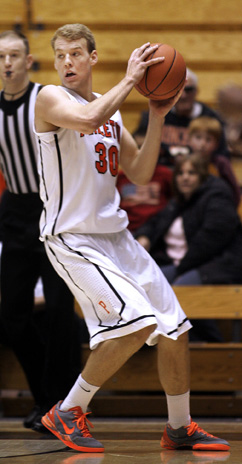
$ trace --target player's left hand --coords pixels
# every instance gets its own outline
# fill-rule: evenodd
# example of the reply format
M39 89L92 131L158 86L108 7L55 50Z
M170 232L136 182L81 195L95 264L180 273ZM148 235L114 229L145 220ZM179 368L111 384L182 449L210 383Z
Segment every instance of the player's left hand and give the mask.
M150 111L152 111L158 114L159 116L164 117L171 109L176 103L179 99L183 91L185 84L184 82L184 86L181 89L174 97L164 100L149 100L149 105Z

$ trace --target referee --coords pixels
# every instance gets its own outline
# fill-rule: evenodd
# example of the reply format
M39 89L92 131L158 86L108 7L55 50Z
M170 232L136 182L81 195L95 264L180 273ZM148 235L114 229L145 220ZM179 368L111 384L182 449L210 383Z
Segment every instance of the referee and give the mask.
M38 188L37 157L36 143L33 132L34 108L36 97L42 85L29 81L28 73L33 61L27 38L21 33L13 31L6 31L0 34L0 75L3 89L0 93L0 165L7 187L1 199L2 219L1 290L1 319L7 340L14 351L26 375L35 403L34 407L24 422L24 426L39 431L46 431L41 422L41 417L57 399L65 397L80 371L80 345L76 329L73 297L66 285L53 269L46 255L43 244L39 239L39 219L42 208L42 203L39 197ZM34 289L39 278L42 279L45 299L44 324L36 323L37 319L33 311L34 305Z

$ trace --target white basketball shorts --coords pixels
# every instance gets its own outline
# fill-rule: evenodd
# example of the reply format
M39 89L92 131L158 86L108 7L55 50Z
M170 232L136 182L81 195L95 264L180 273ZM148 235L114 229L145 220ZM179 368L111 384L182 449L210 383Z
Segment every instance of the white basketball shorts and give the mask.
M176 340L179 335L190 329L191 325L180 305L171 287L155 262L142 246L136 241L127 229L118 233L110 234L72 234L66 233L56 236L50 236L45 239L45 246L49 259L59 275L64 279L82 309L90 336L90 348L94 349L100 342L130 334L150 325L157 325L154 331L145 342L149 345L156 345L159 334Z

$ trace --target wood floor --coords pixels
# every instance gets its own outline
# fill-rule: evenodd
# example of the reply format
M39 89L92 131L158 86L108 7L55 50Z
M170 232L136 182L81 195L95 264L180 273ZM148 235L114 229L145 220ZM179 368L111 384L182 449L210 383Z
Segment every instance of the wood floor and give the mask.
M211 433L229 441L231 445L230 452L175 451L167 451L160 448L161 433L165 424L165 420L149 419L99 419L91 419L94 426L93 436L102 442L105 448L105 454L85 453L77 453L65 447L63 443L50 434L43 435L24 428L20 419L0 419L0 464L131 464L190 464L194 463L201 464L223 463L232 464L242 464L242 419L200 420L193 418L202 427Z

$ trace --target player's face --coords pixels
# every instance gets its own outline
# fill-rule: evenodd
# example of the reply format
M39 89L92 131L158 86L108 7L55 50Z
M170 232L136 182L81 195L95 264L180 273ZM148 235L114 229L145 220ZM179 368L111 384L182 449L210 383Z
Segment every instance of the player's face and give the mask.
M32 56L26 54L26 49L24 44L22 40L18 38L10 37L6 37L1 39L0 40L0 77L3 83L4 89L9 84L21 84L21 82L25 80L27 73L30 68L32 64Z
M61 81L64 86L73 90L77 90L83 87L85 88L88 83L91 82L91 71L92 67L97 61L97 54L95 50L90 54L87 48L87 44L86 39L82 38L77 40L69 41L63 38L57 38L55 44L55 67L60 77Z
M185 161L182 165L176 177L176 181L177 187L180 193L182 193L186 199L189 199L195 191L199 187L200 183L200 179L199 175L195 169L190 161Z
M198 153L202 156L209 160L214 152L218 147L218 143L216 139L213 135L201 130L201 131L194 132L190 137L189 140L189 145L191 148L193 152L197 152Z

